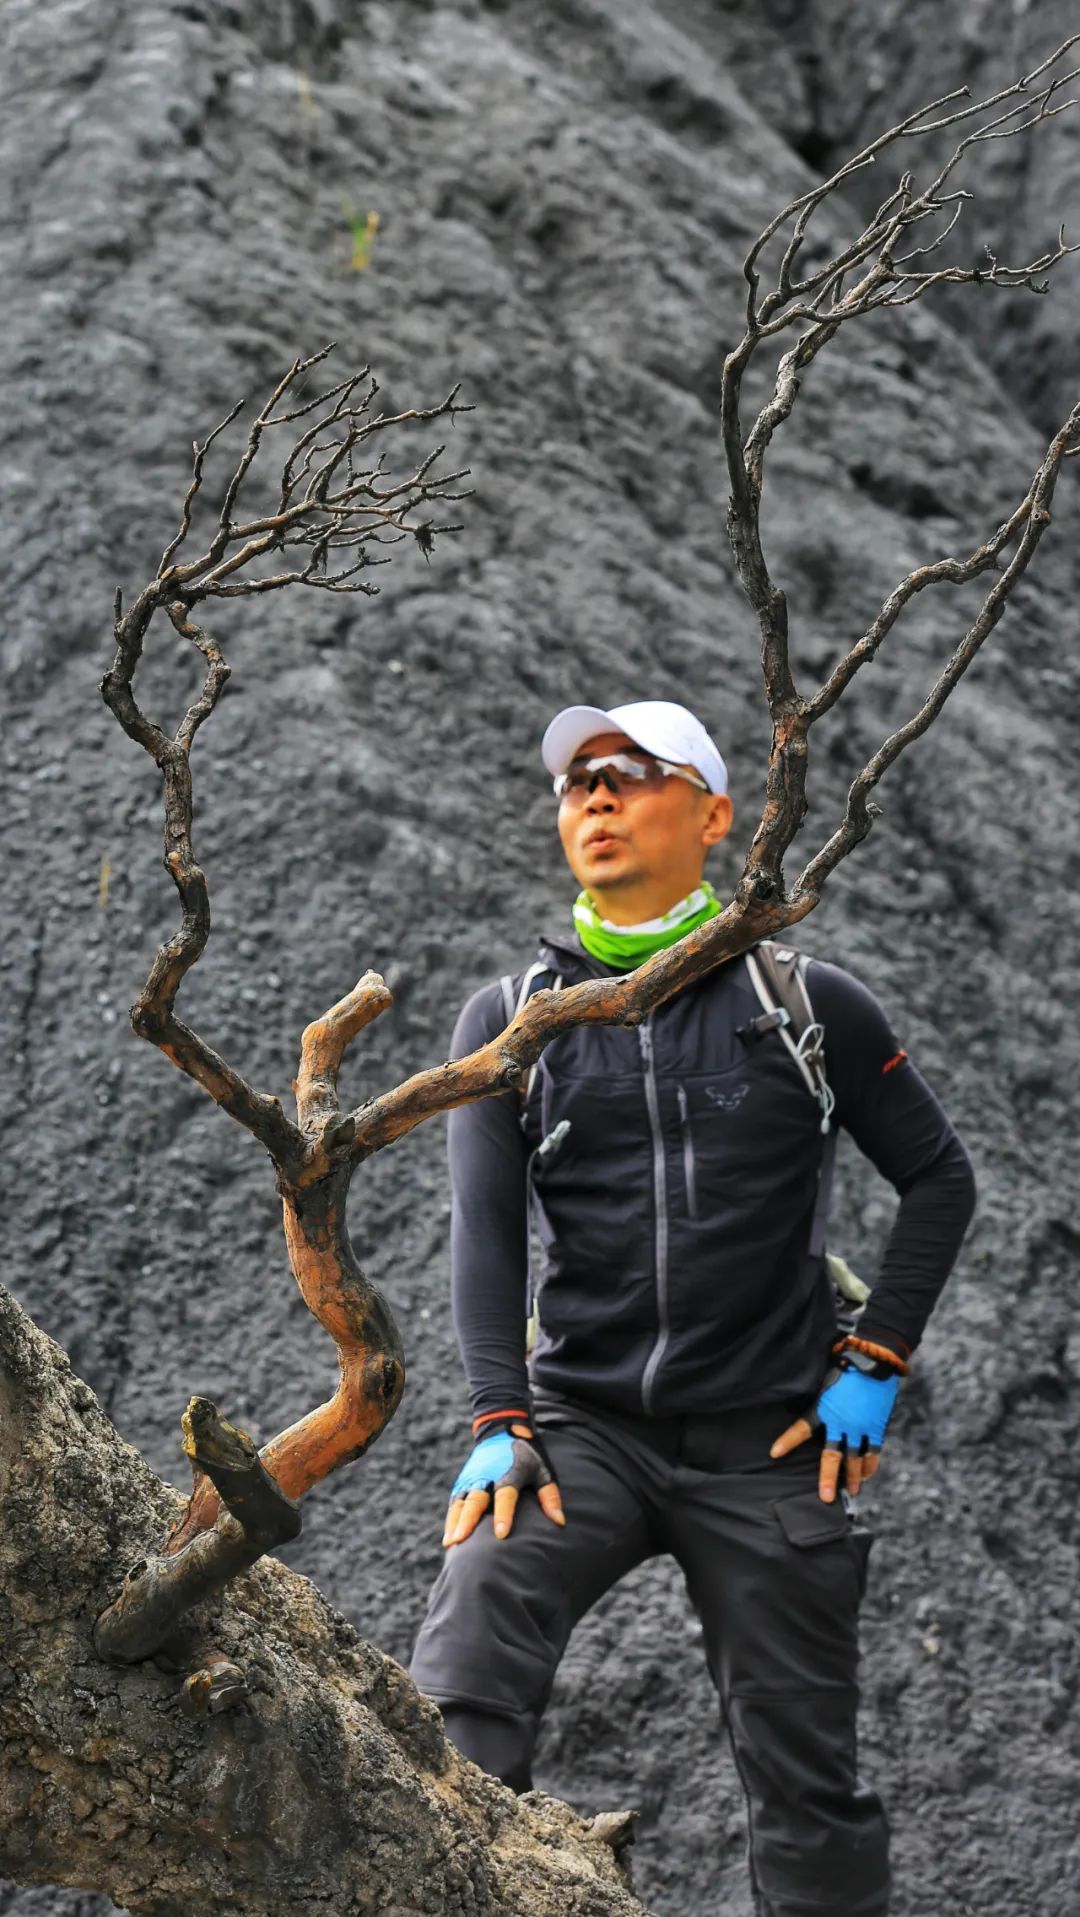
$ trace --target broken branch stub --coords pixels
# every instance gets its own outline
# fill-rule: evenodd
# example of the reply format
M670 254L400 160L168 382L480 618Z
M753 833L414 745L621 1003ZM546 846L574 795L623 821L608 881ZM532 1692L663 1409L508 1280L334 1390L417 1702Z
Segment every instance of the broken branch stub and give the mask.
M224 1420L208 1400L193 1397L184 1416L185 1449L194 1466L212 1483L227 1509L215 1527L198 1538L182 1559L159 1557L142 1561L130 1569L119 1597L97 1618L93 1635L95 1650L107 1661L129 1663L148 1657L172 1636L189 1608L219 1592L235 1575L249 1568L264 1552L297 1536L302 1526L298 1508L267 1472L250 1437Z

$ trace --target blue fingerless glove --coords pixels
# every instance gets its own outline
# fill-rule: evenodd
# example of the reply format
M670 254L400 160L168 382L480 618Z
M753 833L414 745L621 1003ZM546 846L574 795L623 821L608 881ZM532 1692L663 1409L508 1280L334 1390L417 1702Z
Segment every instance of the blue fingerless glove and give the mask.
M520 1490L527 1487L539 1489L554 1480L542 1441L535 1434L527 1439L514 1435L510 1426L524 1423L520 1417L515 1416L487 1427L456 1478L450 1494L452 1502L474 1491L493 1492L506 1485Z
M899 1389L900 1378L897 1371L858 1352L846 1352L840 1357L838 1369L831 1373L816 1405L817 1419L824 1428L827 1448L858 1452L864 1449L873 1452L881 1449Z

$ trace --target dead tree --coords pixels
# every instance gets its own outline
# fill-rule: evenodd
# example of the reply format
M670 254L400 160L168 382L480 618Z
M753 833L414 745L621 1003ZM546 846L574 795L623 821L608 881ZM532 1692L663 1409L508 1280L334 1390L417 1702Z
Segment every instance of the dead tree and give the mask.
M938 265L971 194L953 184L962 160L983 142L1018 136L1065 110L1070 41L1033 73L974 106L961 89L908 117L771 220L746 257L746 329L724 363L721 422L731 488L728 526L739 578L759 620L764 681L773 727L765 807L731 900L718 917L628 976L535 995L498 1038L467 1058L434 1066L343 1115L336 1084L345 1049L392 999L373 972L303 1033L293 1120L275 1096L258 1091L175 1014L177 991L210 934L209 892L192 845L191 751L229 676L218 642L192 615L206 602L301 586L324 592L373 593L367 574L388 543L415 540L425 555L458 525L436 519L466 474L438 475L439 447L396 481L374 449L412 424L451 420L462 410L455 392L430 410L378 415L367 370L310 397L305 386L326 354L293 365L255 418L201 553L185 556L205 513L206 455L240 412L239 406L198 446L180 525L153 578L115 620L115 656L101 688L111 711L163 774L166 865L180 897L182 925L157 954L131 1022L263 1144L275 1168L292 1271L308 1305L335 1342L340 1377L331 1399L260 1448L202 1399L191 1400L183 1424L195 1480L186 1509L120 1445L85 1387L0 1291L0 1500L3 1504L0 1705L10 1732L0 1767L0 1867L25 1880L93 1882L141 1912L218 1902L233 1910L308 1911L327 1898L347 1911L631 1911L614 1859L624 1826L605 1824L602 1843L560 1806L531 1813L455 1758L405 1676L354 1639L305 1584L262 1555L300 1528L297 1502L312 1485L368 1449L396 1408L404 1383L403 1346L388 1305L359 1269L344 1228L347 1187L359 1164L437 1112L517 1086L553 1036L581 1023L635 1023L694 978L813 911L831 871L873 827L872 792L891 763L932 723L1001 616L1048 525L1061 466L1080 450L1080 403L1055 435L1014 512L965 558L939 558L905 577L823 684L805 695L794 682L785 596L768 569L759 526L766 453L795 406L801 379L848 322L919 300L946 281L1046 290L1048 272L1071 250L1063 237L1029 264ZM836 828L789 885L783 862L803 818L810 732L880 649L916 594L993 573L981 607L910 719L881 744L854 781ZM811 269L801 264L810 222L852 174L903 143L944 135L951 149L920 186L907 170L861 232ZM134 682L153 619L161 612L207 662L202 690L172 733L141 709ZM122 1699L135 1691L163 1707L171 1697L204 1729L246 1694L232 1739L168 1731L169 1753L126 1745ZM747 366L784 336L768 399L746 432L740 406ZM291 442L271 498L246 506L251 472L268 439L285 431ZM82 1526L92 1543L90 1571L74 1578L63 1483L81 1474ZM68 1701L51 1689L26 1633L45 1624ZM389 1791L373 1873L364 1792ZM303 1760L321 1737L336 1755L314 1787ZM199 1794L203 1855L191 1846L190 1792ZM24 1848L8 1834L18 1804L34 1828ZM209 1634L206 1601L234 1585ZM260 1645L259 1626L274 1622L277 1652ZM134 1559L118 1595L114 1566ZM97 1718L97 1758L82 1695Z
M137 1568L184 1503L120 1437L66 1357L0 1286L0 1873L17 1880L96 1888L141 1917L217 1912L248 1916L439 1917L644 1917L618 1867L626 1821L588 1822L538 1793L521 1801L456 1754L443 1737L439 1716L396 1663L365 1643L306 1580L267 1556L231 1584L227 1604L196 1606L156 1657L125 1669L101 1663L92 1646L94 1620L115 1588L117 1562ZM228 1524L238 1551L259 1545L241 1491ZM231 1499L237 1486L222 1473L219 1483Z

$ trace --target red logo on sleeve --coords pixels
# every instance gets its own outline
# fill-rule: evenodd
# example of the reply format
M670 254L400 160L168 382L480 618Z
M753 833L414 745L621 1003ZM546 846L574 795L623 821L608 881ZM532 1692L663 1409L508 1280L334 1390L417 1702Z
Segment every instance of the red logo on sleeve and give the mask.
M890 1059L882 1068L882 1075L886 1074L891 1071L907 1058L907 1051L901 1050Z

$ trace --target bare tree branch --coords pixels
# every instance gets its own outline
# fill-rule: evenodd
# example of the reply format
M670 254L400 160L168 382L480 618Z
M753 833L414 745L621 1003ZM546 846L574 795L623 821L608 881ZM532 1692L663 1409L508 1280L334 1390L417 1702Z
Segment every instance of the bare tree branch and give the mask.
M791 416L804 372L846 323L881 308L910 304L944 283L967 283L1046 290L1044 275L1073 250L1060 228L1055 245L1022 267L1002 266L989 248L983 266L946 265L933 270L903 272L902 261L935 251L952 234L970 194L942 191L966 152L987 138L1018 136L1066 107L1056 96L1079 70L1059 70L1077 34L1030 73L985 99L928 120L928 116L966 96L966 89L948 95L897 123L819 185L791 201L760 233L743 264L749 295L744 336L725 359L720 420L730 485L728 532L740 581L759 619L763 676L773 727L765 811L743 870L783 892L782 857L805 818L806 726L834 704L860 665L876 651L909 600L928 585L970 578L990 564L1026 523L1027 504L968 562L943 561L918 571L891 595L878 619L826 685L809 702L800 697L790 664L787 597L771 576L761 540L760 509L767 452L775 433ZM921 192L907 170L864 230L799 282L791 277L812 216L851 176L900 140L918 139L973 119L979 120ZM805 328L778 361L771 396L746 434L741 419L741 394L747 368L766 341L799 326ZM790 226L773 286L762 294L762 264L767 247ZM897 257L901 242L928 223L933 236ZM1009 569L1005 595L1034 547L1022 541L1025 556L1018 570ZM853 269L861 275L846 293L842 283ZM1068 453L1067 443L1051 456L1056 467ZM947 214L944 230L935 228L940 214ZM811 862L806 871L826 872Z
M193 443L194 464L192 478L183 505L181 525L173 539L166 548L158 568L158 578L165 573L174 555L186 539L190 530L192 503L201 489L204 461L206 453L217 438L222 435L242 411L246 401L241 398L201 445L197 442Z
M873 815L867 796L906 747L929 728L1002 615L1010 592L1027 566L1051 519L1050 509L1061 464L1069 452L1080 449L1080 403L1052 441L1029 495L1007 528L1023 514L1023 528L1015 554L988 593L978 615L959 644L919 710L881 745L851 786L844 821L820 852L807 865L793 889L797 897L804 890L814 897L837 864L869 832ZM958 569L966 578L992 561L993 540L981 551L990 554L984 563ZM998 548L1007 542L1000 538Z
M996 564L999 555L1028 523L1033 501L1033 487L1014 512L967 560L943 559L915 569L894 589L864 635L855 643L824 685L805 703L804 710L809 724L828 712L844 692L859 668L873 658L881 644L910 600L928 587L939 583L964 584Z
M335 1341L340 1378L332 1397L265 1444L259 1454L263 1466L286 1496L297 1499L341 1466L360 1457L378 1437L400 1402L405 1380L404 1353L399 1331L387 1301L365 1276L355 1256L346 1228L345 1213L350 1168L347 1164L299 1188L282 1183L284 1232L293 1274L307 1306ZM185 1564L199 1535L219 1523L219 1493L209 1475L198 1476L185 1515L164 1546L166 1556L179 1555Z
M294 1275L311 1310L335 1341L340 1378L332 1397L264 1447L258 1476L292 1499L373 1442L400 1399L405 1377L401 1341L389 1307L356 1263L345 1224L348 1170L327 1155L325 1140L352 1136L351 1121L340 1121L335 1082L345 1048L366 1022L390 1002L382 982L367 980L304 1033L297 1091L298 1123L287 1119L277 1098L261 1094L174 1013L176 993L210 936L207 879L194 858L190 750L228 682L229 668L218 641L190 617L192 606L209 597L242 597L297 583L325 591L376 592L361 574L388 559L369 555L367 542L412 537L427 559L437 536L458 527L411 515L432 501L465 497L457 485L467 472L436 473L443 446L428 452L405 478L385 479L385 453L358 470L357 449L373 436L458 415L457 386L438 406L369 418L376 382L352 403L368 372L351 375L319 397L288 404L330 348L293 364L255 417L239 461L226 484L209 546L198 557L176 564L206 473L206 453L240 412L236 407L196 451L179 527L153 579L125 613L117 594L114 660L102 683L102 695L127 733L152 757L163 773L166 863L182 903L182 926L159 951L132 1014L132 1024L254 1134L271 1154L283 1198L285 1235ZM265 1549L264 1532L221 1512L221 1499L237 1508L202 1445L194 1449L195 1482L186 1517L170 1533L163 1559L143 1564L100 1625L100 1642L113 1656L139 1656L174 1629L180 1614ZM150 624L159 610L207 662L203 685L172 736L142 710L133 687ZM233 516L267 433L313 416L284 461L279 511L236 524ZM303 568L260 574L257 562L292 547L305 552ZM220 1462L221 1440L209 1450Z
M1075 68L1053 80L1041 93L1031 96L1030 86L1057 65L1080 40L1080 34L1071 36L1032 71L988 97L929 121L926 115L970 97L968 87L956 89L907 116L862 149L831 176L795 198L773 217L751 247L743 268L748 285L746 326L748 333L761 325L791 296L805 293L820 285L832 268L824 267L810 278L792 287L790 276L813 214L854 173L876 163L878 156L903 139L921 138L985 114L1008 99L1017 99L1017 105L962 141L921 198L942 205L941 189L972 144L991 137L1009 137L1053 115L1045 110L1054 93L1078 74ZM911 175L905 173L897 189L883 202L870 226L842 258L848 266L869 255L884 237L899 205L908 224L922 216L909 203ZM771 239L791 222L795 222L781 262L776 289L758 305L758 262ZM1006 126L1005 122L1031 105L1037 110L1023 126Z
M615 1023L633 1026L685 986L760 939L785 930L811 910L814 900L808 895L793 909L789 902L762 898L744 884L735 900L717 917L622 978L591 980L553 992L535 991L507 1028L479 1051L418 1073L389 1092L357 1108L339 1128L323 1135L322 1152L312 1155L302 1177L322 1178L327 1164L357 1164L397 1140L432 1115L522 1084L531 1066L554 1037L582 1025Z
M209 895L205 877L192 849L192 788L188 747L202 718L214 707L228 672L215 646L193 628L190 634L210 663L202 697L190 708L173 739L145 715L135 699L132 683L150 620L159 603L165 603L178 630L185 625L179 603L160 600L156 581L116 623L116 656L101 685L103 697L127 733L153 757L163 776L165 820L165 863L179 895L184 916L180 928L158 952L145 985L130 1015L135 1032L158 1045L175 1064L194 1078L213 1099L257 1136L280 1166L296 1162L303 1154L303 1138L285 1117L278 1099L256 1093L210 1046L174 1015L175 996L185 975L201 955L210 931Z
M345 998L333 1007L325 1016L307 1027L301 1040L301 1062L295 1090L299 1122L308 1136L321 1133L326 1124L338 1116L337 1078L345 1051L357 1034L391 1005L392 997L383 980L375 973L368 971Z
M458 401L459 386L435 407L368 416L378 387L373 379L357 405L351 401L368 375L367 367L297 407L278 412L274 408L333 348L328 347L307 359L295 361L251 424L244 451L225 487L215 533L200 557L173 564L190 531L193 504L204 484L205 453L243 408L234 408L202 445L196 444L193 476L186 495L180 529L163 556L154 586L188 608L207 596L233 597L273 590L287 584L341 585L363 568L360 564L330 581L320 581L309 567L260 577L254 563L295 546L316 544L323 556L385 528L402 537L418 534L409 516L423 503L469 496L452 488L467 475L466 468L434 478L431 473L444 448L430 452L413 472L387 488L378 486L384 456L364 471L356 471L356 452L370 439L412 424L455 418L472 408ZM236 524L232 515L267 434L314 413L316 419L292 444L283 464L277 509ZM332 493L331 481L344 468L346 485ZM366 594L377 590L365 582L353 588ZM428 532L458 530L447 525Z
M393 528L395 538L413 537L427 557L436 534L456 528L409 521L418 505L444 497L447 486L466 476L463 469L443 478L431 476L441 448L427 454L409 477L380 490L374 482L384 460L328 501L320 473L310 480L303 496L280 512L237 528L231 516L267 432L315 412L319 417L297 444L316 440L330 426L335 465L372 435L412 423L426 423L471 410L457 401L458 386L437 406L368 419L365 412L376 389L374 381L359 407L349 404L367 369L289 411L275 410L332 351L329 346L290 367L254 420L242 455L225 487L214 536L204 554L179 566L171 562L190 531L193 503L204 483L206 453L242 410L236 406L195 451L194 472L185 498L180 530L166 550L157 574L125 614L117 597L114 661L102 684L103 697L127 732L159 764L165 787L165 862L179 893L184 917L179 931L160 951L131 1017L136 1031L154 1042L262 1141L282 1173L299 1170L307 1147L301 1131L284 1117L279 1101L256 1093L215 1051L176 1017L173 1008L178 985L203 951L211 927L206 877L193 857L190 750L198 729L214 709L230 673L217 641L189 618L191 606L208 596L239 597L300 583L323 591L377 592L360 574L385 560L368 556L364 543L370 529ZM133 684L150 622L163 609L178 633L200 650L208 665L201 694L189 707L172 738L142 711ZM316 546L302 569L261 576L251 568L269 552L312 543ZM318 570L338 549L349 552L349 562L329 573Z
M182 602L174 601L166 605L167 614L179 635L194 644L207 660L208 669L202 692L189 708L176 732L176 742L189 752L197 729L213 711L230 676L230 670L216 642L189 619Z

